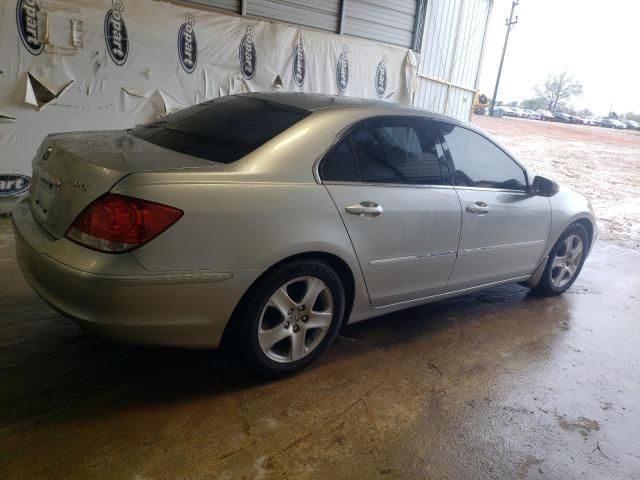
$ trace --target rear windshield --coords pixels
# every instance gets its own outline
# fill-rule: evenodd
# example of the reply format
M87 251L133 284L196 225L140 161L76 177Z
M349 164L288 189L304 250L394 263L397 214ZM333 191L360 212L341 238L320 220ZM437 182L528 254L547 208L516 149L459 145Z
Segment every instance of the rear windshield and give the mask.
M129 133L159 146L185 154L199 157L211 161L228 164L240 159L304 118L309 112L284 105L250 97L234 96L227 96L190 107L170 115L159 121L135 128Z

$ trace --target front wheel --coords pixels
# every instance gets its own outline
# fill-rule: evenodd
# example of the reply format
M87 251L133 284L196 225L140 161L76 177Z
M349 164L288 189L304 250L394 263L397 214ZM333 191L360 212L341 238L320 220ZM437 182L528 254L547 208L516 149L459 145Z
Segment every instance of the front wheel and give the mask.
M562 294L565 291L574 283L581 270L584 263L589 246L589 237L585 227L577 222L568 227L553 247L550 253L549 258L541 279L538 284L534 289L535 292L545 296L554 296Z
M345 295L341 279L330 266L321 261L309 260L284 264L262 278L249 294L241 308L236 336L240 353L246 365L258 373L269 377L279 377L294 373L306 367L326 351L335 339L343 319L345 308Z

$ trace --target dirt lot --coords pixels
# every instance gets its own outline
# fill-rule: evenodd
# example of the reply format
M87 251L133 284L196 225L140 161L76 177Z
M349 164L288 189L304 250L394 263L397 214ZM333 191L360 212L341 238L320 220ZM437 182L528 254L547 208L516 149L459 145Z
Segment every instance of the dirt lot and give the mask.
M471 121L490 133L539 174L548 176L588 196L591 200L597 215L601 237L640 251L640 158L640 131L622 131L590 126L570 125L521 119L474 116Z

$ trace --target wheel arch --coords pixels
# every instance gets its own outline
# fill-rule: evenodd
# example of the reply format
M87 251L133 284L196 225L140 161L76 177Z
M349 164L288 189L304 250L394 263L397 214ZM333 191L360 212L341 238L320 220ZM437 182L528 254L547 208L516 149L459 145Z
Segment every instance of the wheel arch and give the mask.
M548 260L549 254L560 238L571 225L578 224L584 227L587 232L588 238L588 246L587 255L590 253L597 234L597 230L593 222L596 220L586 215L576 216L569 221L560 229L549 237L544 253L536 269L533 273L530 280L526 281L525 284L534 289L540 281Z
M594 234L594 226L591 220L585 217L582 217L571 223L578 223L580 224L586 229L589 236L588 241L589 239L589 252L591 249L592 244L593 246Z
M582 225L587 230L589 244L588 247L589 254L595 239L596 229L592 219L585 215L581 215L572 218L568 221L550 237L547 247L545 251L545 256L549 253L558 240L571 225L576 224Z
M238 323L237 318L241 313L247 298L251 295L258 284L263 278L284 264L296 261L307 260L319 260L331 266L337 273L343 285L345 296L345 301L344 324L347 322L352 311L354 303L356 291L356 280L352 271L347 262L336 254L320 251L309 251L288 256L270 266L248 287L237 303L223 333L220 345L223 346L229 342L229 337L232 337L234 326Z

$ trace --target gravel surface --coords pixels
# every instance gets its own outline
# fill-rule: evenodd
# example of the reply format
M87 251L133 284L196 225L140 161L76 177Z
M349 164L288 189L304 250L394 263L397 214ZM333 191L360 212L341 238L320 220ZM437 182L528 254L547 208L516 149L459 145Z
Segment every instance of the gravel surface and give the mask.
M600 238L613 241L624 246L640 251L640 152L640 131L613 130L593 126L569 125L531 120L474 116L471 121L487 131L539 174L552 178L586 195L592 201L598 220Z

